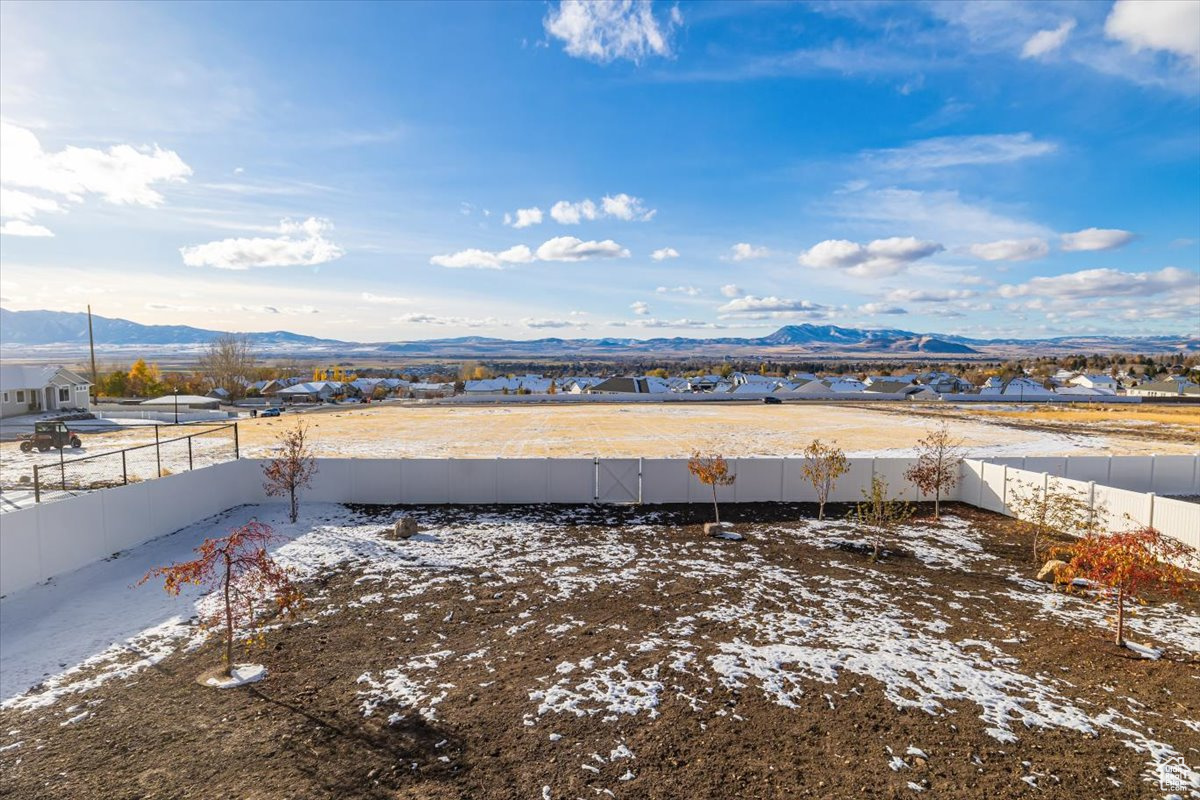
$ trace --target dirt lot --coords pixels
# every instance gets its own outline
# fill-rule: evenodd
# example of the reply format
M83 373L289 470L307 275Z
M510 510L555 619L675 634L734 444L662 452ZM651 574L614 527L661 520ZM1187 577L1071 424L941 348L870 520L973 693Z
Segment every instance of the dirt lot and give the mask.
M1108 644L1103 608L1028 580L1027 544L995 516L957 507L942 523L914 522L895 541L910 553L879 564L833 546L860 536L842 522L805 519L812 509L792 506L730 506L725 510L747 542L716 542L701 535L704 508L415 509L424 532L405 543L381 538L397 509L310 506L298 526L282 523L278 506L242 509L219 521L226 526L257 515L292 540L277 553L307 578L311 604L297 621L274 626L251 656L271 669L264 682L225 692L199 687L191 679L216 660L217 648L186 623L155 630L5 703L0 718L0 795L17 798L644 798L912 798L1162 798L1154 766L1180 755L1193 766L1200 760L1200 695L1196 690L1200 608L1152 604L1134 617L1132 638L1165 648L1162 660L1144 660ZM122 567L122 558L91 567L80 585L100 586ZM1200 790L1200 772L1187 768L1181 795ZM200 525L173 545L181 557L205 528Z

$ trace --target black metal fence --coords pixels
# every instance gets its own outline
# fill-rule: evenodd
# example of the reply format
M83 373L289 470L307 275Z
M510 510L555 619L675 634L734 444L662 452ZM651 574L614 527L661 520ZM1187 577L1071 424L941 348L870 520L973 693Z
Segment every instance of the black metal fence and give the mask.
M183 426L154 426L154 441L108 452L68 459L60 448L58 463L34 464L32 480L35 502L41 502L44 491L81 491L125 485L239 458L240 452L237 423L233 422L178 436L164 439L162 427L173 433Z

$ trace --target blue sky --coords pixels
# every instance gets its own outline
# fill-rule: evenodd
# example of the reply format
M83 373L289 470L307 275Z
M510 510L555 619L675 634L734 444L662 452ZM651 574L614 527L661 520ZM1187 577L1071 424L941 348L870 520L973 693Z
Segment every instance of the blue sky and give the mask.
M807 322L992 336L1200 333L1200 2L891 4L847 3L116 4L6 3L0 7L0 214L0 295L6 308L82 310L139 321L244 330L279 329L365 341L469 335L540 337L761 335L787 323Z

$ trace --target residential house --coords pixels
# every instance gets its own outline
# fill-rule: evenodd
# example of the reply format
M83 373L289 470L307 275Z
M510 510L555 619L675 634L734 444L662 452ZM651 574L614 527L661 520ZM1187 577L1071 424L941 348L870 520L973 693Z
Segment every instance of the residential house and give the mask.
M1069 381L1071 385L1092 389L1106 389L1114 393L1121 387L1117 380L1109 375L1101 375L1081 374L1076 376Z
M1127 395L1145 397L1200 397L1200 386L1181 376L1173 376L1166 380L1141 384L1129 387L1126 392Z
M339 382L331 381L315 381L313 382L301 383L279 390L275 396L285 403L319 403L334 399L344 393L343 385Z
M454 396L455 391L453 383L433 383L420 382L412 383L408 388L408 392L412 397L420 399L428 399Z
M891 380L880 378L873 381L866 387L865 392L875 394L901 394L908 396L919 392L927 388L911 382L906 382L902 380Z
M0 419L27 414L61 411L78 408L86 409L90 407L89 389L91 382L65 367L2 365L0 372Z

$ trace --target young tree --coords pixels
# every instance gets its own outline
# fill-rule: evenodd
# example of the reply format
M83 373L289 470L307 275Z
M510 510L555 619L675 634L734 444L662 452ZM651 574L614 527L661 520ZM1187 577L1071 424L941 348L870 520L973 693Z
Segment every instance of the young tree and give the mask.
M890 499L888 485L885 479L879 476L872 476L870 490L862 490L863 499L850 514L851 518L865 528L872 542L872 561L878 561L886 540L894 529L908 521L912 517L913 509L910 503Z
M959 482L959 465L962 459L961 440L951 436L947 425L943 423L938 427L928 431L926 437L918 441L917 446L918 460L905 474L906 479L916 485L923 495L935 494L935 520L940 519L940 500L941 494L950 490Z
M1152 527L1137 530L1114 533L1091 532L1069 546L1054 550L1055 556L1066 556L1067 567L1060 576L1069 586L1074 579L1081 578L1103 589L1095 596L1100 600L1113 600L1116 605L1115 643L1125 647L1124 628L1127 602L1140 600L1147 589L1177 596L1183 593L1200 591L1200 583L1189 570L1200 568L1196 549L1181 541L1163 535Z
M308 487L312 478L318 471L317 465L307 438L307 426L299 420L296 426L282 434L276 455L264 465L264 490L270 496L288 496L290 501L290 522L296 523L298 515L297 491L301 488Z
M1090 508L1086 498L1071 490L1040 486L1016 480L1009 490L1009 505L1013 511L1018 528L1032 535L1032 558L1035 563L1041 563L1040 546L1045 537L1052 533L1074 536L1090 530L1097 520L1104 517L1103 512L1096 512Z
M804 458L803 475L813 485L819 504L818 519L823 520L824 507L832 490L836 484L837 479L849 471L849 463L843 451L834 443L826 445L818 439L813 439L803 452Z
M262 621L259 604L273 606L276 611L293 613L304 601L300 592L291 582L287 570L276 563L266 552L266 546L276 538L268 525L252 521L233 530L225 537L206 539L195 551L200 556L194 560L152 570L139 581L139 586L154 578L161 578L168 593L176 596L185 585L192 584L221 592L222 603L218 609L201 621L205 628L224 626L224 675L231 676L233 666L233 645L236 628L255 629Z
M733 485L736 477L729 473L727 461L720 455L703 455L698 452L692 455L688 462L688 469L700 482L712 488L714 507L715 521L720 525L719 510L717 496L717 486Z

